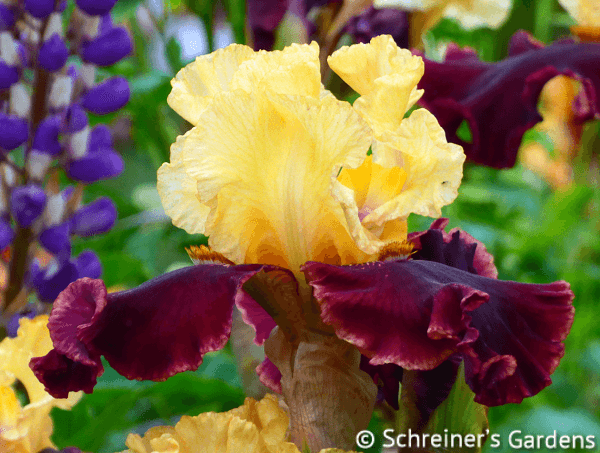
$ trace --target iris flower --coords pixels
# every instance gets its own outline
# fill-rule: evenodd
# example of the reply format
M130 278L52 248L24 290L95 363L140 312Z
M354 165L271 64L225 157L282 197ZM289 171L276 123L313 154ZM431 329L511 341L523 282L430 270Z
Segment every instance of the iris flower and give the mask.
M65 400L55 399L45 392L43 386L36 378L28 365L31 357L45 354L53 348L47 327L48 316L42 315L33 319L23 318L16 338L4 338L0 344L0 451L14 453L37 453L42 449L55 447L50 439L53 428L50 412L53 407L69 409L81 398L81 393L75 393ZM24 405L20 402L14 386L21 383L27 393L28 403Z
M129 449L121 453L189 453L201 451L216 453L234 452L239 453L301 453L294 444L286 441L286 434L289 423L288 415L279 405L277 398L273 395L267 395L259 402L247 397L243 406L223 413L204 413L193 417L185 416L173 427L153 427L142 437L136 434L129 434L126 443ZM332 448L324 449L319 453L345 453L341 450Z
M538 99L545 84L557 75L565 75L580 81L583 86L571 106L575 123L579 124L600 116L600 106L597 99L600 92L600 74L597 69L600 64L600 43L578 43L571 40L557 41L545 47L526 32L520 30L511 39L508 58L495 63L481 62L472 49L461 49L453 44L449 46L443 63L425 59L426 72L419 85L426 92L420 101L421 105L432 111L445 131L449 140L462 145L469 160L501 169L514 166L523 134L542 119L537 110ZM472 137L471 141L459 136L460 127L465 121L469 125Z
M241 310L245 321L256 328L256 343L263 344L276 325L290 343L304 332L326 332L354 346L375 365L394 364L407 369L433 370L457 353L469 362L468 381L482 404L495 405L518 401L543 389L563 352L562 342L572 323L572 294L567 283L531 285L497 281L489 266L476 276L464 262L458 269L447 262L408 259L417 239L407 236L406 219L410 213L439 217L441 208L455 199L462 175L463 152L459 146L448 143L434 116L423 108L404 116L423 93L415 87L423 74L423 61L398 47L390 36L380 36L368 43L341 48L328 59L331 68L361 95L353 105L338 100L320 84L318 45L293 45L279 52L256 52L238 44L199 58L177 74L168 103L195 126L171 146L171 160L158 170L158 188L165 210L179 228L209 236L209 246L189 250L196 265L168 273L131 290L108 294L102 280L80 279L69 286L56 300L49 322L54 348L48 355L32 360L32 368L51 394L65 396L70 389L91 392L102 369L101 354L121 374L131 379L163 380L176 373L197 368L205 353L222 348L229 338L233 305ZM261 367L261 375L276 379L277 372L289 377L289 370L276 368L268 359ZM473 240L468 251L471 261L482 253Z

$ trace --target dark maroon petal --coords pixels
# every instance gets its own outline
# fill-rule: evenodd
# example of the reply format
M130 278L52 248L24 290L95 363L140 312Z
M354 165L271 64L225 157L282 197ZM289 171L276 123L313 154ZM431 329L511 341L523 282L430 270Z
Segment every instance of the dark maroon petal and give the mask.
M97 381L97 377L101 376L104 370L99 355L96 359L95 362L89 365L69 359L66 355L61 354L54 349L45 356L32 358L30 362L30 367L36 376L44 385L47 392L58 398L67 398L69 392L82 390L91 394Z
M449 233L443 232L448 223L448 219L441 218L435 220L427 231L411 233L407 237L415 246L415 252L411 259L434 261L479 275L491 278L497 278L498 273L494 263L494 258L487 250L485 245L467 233L457 228L452 229Z
M403 368L391 363L380 365L373 365L369 363L369 358L363 355L361 356L360 369L371 376L378 387L384 400L393 408L397 410L399 409L398 400L398 394L403 375Z
M281 394L281 379L282 375L276 366L266 357L263 362L255 369L259 377L260 382L268 388L277 393Z
M352 266L336 266L313 262L306 263L303 269L321 306L323 321L333 326L339 337L356 345L375 364L394 363L406 369L429 370L438 366L454 353L461 352L466 363L467 382L477 395L476 402L490 406L521 401L524 397L534 395L551 383L549 375L555 370L564 352L562 341L569 332L573 319L572 293L567 282L540 285L506 282L480 276L431 261L404 260L372 263Z
M586 121L600 114L597 97L600 92L600 43L576 43L572 41L561 41L542 48L525 32L521 31L514 36L511 45L511 56L497 63L486 63L475 58L473 52L457 50L456 46L451 46L445 62L437 62L425 59L425 73L418 86L425 91L420 103L431 111L445 130L448 140L462 145L469 160L498 168L510 167L514 165L523 134L542 119L537 110L537 102L544 84L557 75L563 74L580 80L584 86L573 107L579 121ZM472 134L472 144L458 138L457 130L466 119Z
M400 48L408 48L408 20L406 12L395 8L387 8L377 9L371 6L363 13L350 19L346 27L345 31L353 37L357 43L368 43L373 37L385 34L390 34Z
M236 300L236 305L241 312L243 321L254 328L256 334L254 342L258 345L262 345L276 325L275 321L273 319L257 302L244 292L241 292Z
M55 302L48 325L56 354L64 356L77 364L101 371L100 354L104 356L115 370L129 379L164 380L177 373L198 368L205 353L221 349L227 342L231 329L233 304L244 282L261 270L261 265L228 266L215 264L206 264L179 269L151 280L134 289L108 294L102 281L85 278L77 280L61 293ZM74 382L81 387L70 389L90 392L97 376L89 373L87 381L75 379L68 371L76 365L65 368L62 363L45 359L36 363L35 373L52 395L63 393L61 379L49 380L48 376L58 373L68 382Z
M437 367L431 370L421 370L409 371L404 374L402 381L402 399L405 404L413 405L417 412L418 416L413 415L413 429L421 429L425 427L432 413L440 404L446 400L452 389L456 381L459 367L462 360L461 354L454 354Z
M255 50L271 50L274 42L274 32L285 14L289 5L289 0L249 0L247 3L247 9L248 21L253 33L254 46Z

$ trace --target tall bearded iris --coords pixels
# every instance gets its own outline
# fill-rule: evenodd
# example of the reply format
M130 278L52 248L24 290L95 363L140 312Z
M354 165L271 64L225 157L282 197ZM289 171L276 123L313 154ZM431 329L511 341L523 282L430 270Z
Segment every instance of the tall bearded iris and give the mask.
M278 52L257 52L237 44L198 59L177 74L168 103L195 126L171 147L171 160L158 170L158 189L166 211L176 225L189 232L207 234L211 248L194 248L189 252L196 265L158 277L132 290L107 295L101 280L80 279L57 297L49 324L55 348L46 356L32 360L32 369L53 395L64 395L77 388L90 392L102 371L101 354L120 373L132 379L162 380L178 372L198 368L204 353L222 348L229 337L234 303L257 332L256 342L262 344L268 337L267 361L259 368L265 381L279 385L290 411L292 441L301 446L306 441L313 450L328 447L352 448L355 434L370 421L376 388L367 374L359 370L360 352L374 364L391 363L410 369L434 369L454 354L471 354L475 379L485 374L482 384L472 386L485 404L501 404L534 394L547 384L546 375L554 369L562 352L561 342L571 324L571 294L567 284L514 286L494 279L495 275L472 276L468 268L453 269L453 262L407 261L413 244L407 242L406 219L411 212L435 217L456 197L465 157L460 147L447 143L442 129L428 111L422 108L403 118L423 93L415 88L423 73L423 60L397 48L390 36L379 36L369 43L340 49L329 58L330 67L361 95L353 105L338 100L321 85L317 44L295 45ZM519 310L523 327L535 327L540 313L550 313L543 320L567 313L561 322L533 332L540 340L532 343L545 357L526 386L501 386L506 378L530 369L531 354L510 355L512 351L491 341L468 347L476 338L494 335L485 325L489 311L476 312L488 302L499 311L520 299L535 305L535 310ZM414 342L422 342L420 354L409 354ZM387 318L386 328L377 333L375 325ZM383 265L383 258L400 263Z

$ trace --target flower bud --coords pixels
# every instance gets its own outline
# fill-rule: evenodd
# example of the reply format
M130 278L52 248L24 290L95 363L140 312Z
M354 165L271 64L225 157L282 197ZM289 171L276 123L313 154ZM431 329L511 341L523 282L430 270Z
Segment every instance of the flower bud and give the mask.
M95 39L83 41L81 51L81 57L86 62L93 63L99 66L107 66L112 65L131 53L132 49L132 42L128 32L124 27L118 26L99 34Z
M39 298L42 302L51 303L55 300L59 293L67 287L72 282L78 278L78 268L72 260L61 260L53 259L49 265L45 269L40 269L39 264L35 259L29 272L32 277L31 285L36 289Z
M1 2L0 3L0 31L8 30L12 28L15 22L15 17L14 10L9 6Z
M40 49L38 59L39 64L48 72L55 72L63 67L69 55L69 52L62 38L58 34L54 34L51 38L44 42Z
M67 174L73 179L86 183L91 183L102 179L106 179L118 176L123 171L124 163L120 155L110 148L106 148L102 152L94 153L90 153L81 159L69 163L67 167Z
M20 226L28 229L33 223L43 212L46 202L46 195L42 188L34 184L27 184L29 185L17 187L12 191L11 198L11 211L15 219Z
M70 253L71 248L70 237L70 229L69 222L65 222L65 223L50 227L44 230L39 236L39 241L45 249L54 254L58 254L67 251Z
M86 277L95 279L100 277L102 271L102 267L99 259L95 253L90 250L86 250L81 253L75 260L75 264L77 268L78 272L78 278Z
M41 19L45 18L54 11L54 0L24 0L24 6L27 12L36 18Z
M76 0L75 2L78 7L83 11L89 15L95 16L107 14L113 7L117 0Z
M88 124L88 118L86 113L79 104L73 104L69 109L66 116L66 132L72 134L80 131L84 129Z
M18 147L28 139L28 124L26 120L15 115L7 115L0 112L0 148L10 151Z
M70 223L72 232L80 236L90 236L103 233L111 229L115 222L117 215L116 206L110 198L102 197L91 203L82 207L76 211L72 218Z
M34 137L32 149L51 156L55 156L61 153L61 148L58 137L59 135L62 121L60 116L56 115L52 115L47 117L41 122L36 131Z
M19 71L17 67L7 65L6 63L0 59L0 90L8 89L12 84L16 83L19 79Z
M81 102L83 107L94 114L101 115L113 112L120 109L129 101L130 95L130 90L127 80L123 77L112 77L99 84L90 90L82 97Z

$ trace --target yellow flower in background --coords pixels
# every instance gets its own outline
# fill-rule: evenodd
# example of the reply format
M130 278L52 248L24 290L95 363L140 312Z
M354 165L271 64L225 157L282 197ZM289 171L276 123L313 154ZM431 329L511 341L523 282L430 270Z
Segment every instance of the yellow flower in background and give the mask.
M579 25L585 26L600 27L600 3L596 0L559 0L560 5L577 21Z
M428 28L434 25L443 17L454 19L458 21L462 27L468 30L485 27L496 28L500 27L508 17L511 10L512 4L511 0L374 0L374 6L377 8L399 8L408 11L418 11L430 15Z
M560 5L578 22L576 26L571 27L571 32L579 37L583 42L600 42L600 3L596 0L559 0Z
M321 85L318 44L291 46L276 52L255 52L246 46L234 45L197 59L181 71L172 82L173 90L168 99L169 105L195 126L171 147L171 160L158 170L158 189L166 212L177 226L189 232L209 235L209 246L236 263L258 263L279 265L298 273L301 265L310 260L334 264L347 264L369 261L388 241L406 239L406 219L410 212L438 216L440 207L454 200L461 179L464 156L460 147L446 143L442 129L427 111L417 111L404 121L404 115L420 96L416 86L423 72L422 60L397 47L390 36L379 36L369 43L339 50L330 59L331 67L362 95L354 106L337 99ZM366 158L371 146L374 156Z
M129 449L121 453L293 453L299 453L298 448L292 443L285 441L289 422L288 414L280 407L276 395L266 395L259 403L251 398L246 398L244 406L223 413L207 412L194 417L184 416L173 428L168 426L151 428L143 437L130 433L125 443ZM321 453L345 453L341 450L332 448L321 450Z
M54 446L50 440L53 428L50 412L52 408L70 409L81 397L81 392L71 394L68 399L55 399L45 392L44 387L37 379L29 367L29 361L33 357L47 354L52 348L52 344L47 326L48 316L42 315L31 320L27 318L21 318L17 338L4 338L0 344L0 453L36 453L45 448ZM13 387L18 382L22 383L27 393L29 404L22 406Z

